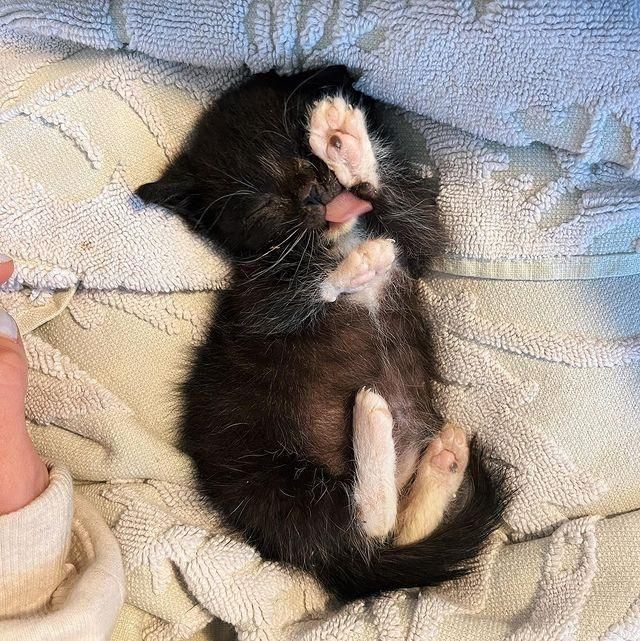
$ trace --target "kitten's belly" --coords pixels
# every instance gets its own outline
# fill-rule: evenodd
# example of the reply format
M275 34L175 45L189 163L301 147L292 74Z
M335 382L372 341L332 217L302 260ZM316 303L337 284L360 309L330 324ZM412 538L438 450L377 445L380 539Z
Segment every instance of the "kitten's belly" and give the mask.
M410 476L414 469L417 456L430 436L438 429L438 422L431 406L430 379L426 342L415 339L422 337L408 319L394 315L384 318L375 327L368 313L340 320L331 324L329 334L324 327L322 338L308 345L305 351L309 367L304 368L305 375L300 382L307 388L302 396L307 401L298 410L307 413L308 421L301 421L301 425L306 425L305 440L312 456L326 465L337 475L346 472L352 456L352 411L356 393L363 387L370 387L383 396L389 406L394 422L394 440L399 463L399 477Z
M313 331L274 338L240 334L224 323L231 315L221 308L218 324L214 326L207 348L202 351L192 378L193 388L197 389L208 381L206 394L189 394L190 404L189 417L194 417L194 425L187 425L188 432L199 431L198 420L206 425L206 448L237 456L229 425L237 425L239 431L246 430L240 441L250 440L252 448L262 451L287 451L325 466L336 476L349 475L353 464L352 431L353 408L357 392L364 387L374 388L388 403L394 422L393 432L400 480L413 472L416 457L440 426L431 407L430 345L418 315L412 316L407 305L402 314L388 313L374 322L368 310L337 302Z

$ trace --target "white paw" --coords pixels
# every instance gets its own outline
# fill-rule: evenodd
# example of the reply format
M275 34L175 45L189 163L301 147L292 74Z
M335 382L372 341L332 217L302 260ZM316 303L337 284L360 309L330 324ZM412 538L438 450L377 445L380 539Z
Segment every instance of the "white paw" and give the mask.
M323 98L313 106L309 119L309 141L313 153L326 163L335 174L339 182L346 188L368 182L376 190L379 186L379 182L376 159L363 112L347 103L342 96Z
M449 503L458 490L463 480L469 457L469 448L464 431L450 424L445 426L438 436L430 443L420 459L409 495L404 500L399 519L395 541L396 545L407 545L429 536L441 523Z
M321 298L327 302L334 302L340 294L358 292L368 287L377 286L383 283L396 258L396 248L394 242L388 239L372 239L364 242L351 252L325 280L321 287Z
M378 394L365 388L358 393L355 401L353 425L354 450L356 465L356 481L354 489L354 499L357 515L365 534L374 538L384 538L393 530L397 516L397 492L395 480L395 448L393 440L393 421L386 401Z
M387 403L383 397L372 390L365 387L357 393L355 402L353 415L354 424L366 426L367 432L373 425L377 425L383 422L385 427L392 425L392 417Z

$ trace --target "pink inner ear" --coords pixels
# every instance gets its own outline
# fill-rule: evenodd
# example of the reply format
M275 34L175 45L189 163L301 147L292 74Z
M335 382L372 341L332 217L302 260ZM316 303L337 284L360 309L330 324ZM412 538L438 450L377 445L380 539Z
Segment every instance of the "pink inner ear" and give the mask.
M330 222L342 223L369 212L373 209L372 203L359 198L349 191L343 191L326 204L325 219Z

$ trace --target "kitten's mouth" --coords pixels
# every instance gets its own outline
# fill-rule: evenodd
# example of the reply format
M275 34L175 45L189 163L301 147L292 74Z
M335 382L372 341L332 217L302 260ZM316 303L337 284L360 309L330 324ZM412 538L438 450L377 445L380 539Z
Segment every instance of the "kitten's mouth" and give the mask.
M364 214L368 213L373 209L373 205L368 201L358 197L350 191L343 191L325 205L325 220L331 223L344 223L355 219Z

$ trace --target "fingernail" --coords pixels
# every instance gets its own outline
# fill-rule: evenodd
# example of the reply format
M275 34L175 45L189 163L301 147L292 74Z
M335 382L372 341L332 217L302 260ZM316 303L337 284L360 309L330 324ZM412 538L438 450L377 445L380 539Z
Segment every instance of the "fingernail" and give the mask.
M12 262L12 258L10 256L0 253L0 263Z
M4 310L0 309L0 336L13 340L17 340L18 336L18 328L16 323L14 319Z

